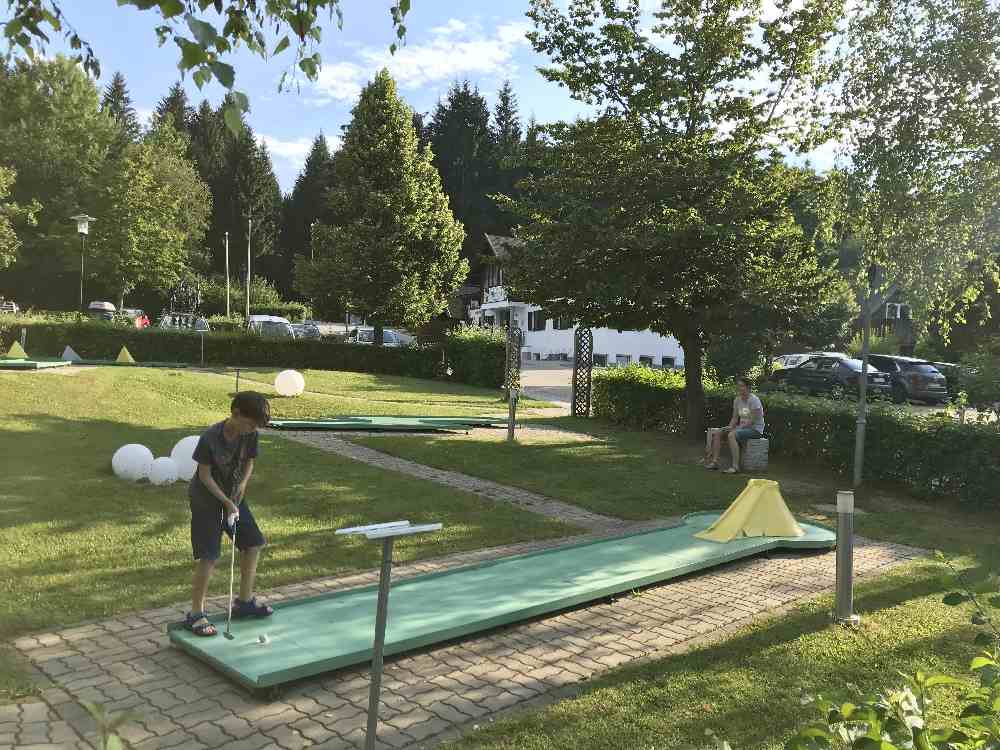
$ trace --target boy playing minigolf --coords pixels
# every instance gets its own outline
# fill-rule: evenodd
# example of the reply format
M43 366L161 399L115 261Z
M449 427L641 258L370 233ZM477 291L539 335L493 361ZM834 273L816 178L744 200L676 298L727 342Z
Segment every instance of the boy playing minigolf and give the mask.
M199 636L214 636L219 632L207 619L205 602L211 576L220 554L223 530L232 538L235 524L235 544L240 550L240 594L232 604L234 617L266 617L274 613L270 606L258 603L252 593L260 551L266 543L245 499L247 485L252 475L258 451L258 429L268 424L270 417L269 403L263 395L255 392L240 392L232 400L230 417L212 426L203 433L192 456L199 466L189 485L191 516L191 536L195 565L192 588L192 610L186 616L186 627Z

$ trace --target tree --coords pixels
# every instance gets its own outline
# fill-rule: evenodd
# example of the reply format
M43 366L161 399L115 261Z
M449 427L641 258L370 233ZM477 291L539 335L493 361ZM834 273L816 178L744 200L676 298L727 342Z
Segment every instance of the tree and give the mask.
M30 226L35 224L35 215L40 207L36 201L27 206L22 207L15 203L7 201L17 174L11 169L0 167L0 271L14 263L21 243L15 231L16 224L22 223Z
M845 158L838 222L842 241L853 246L857 260L852 276L860 297L870 298L894 282L905 291L916 324L923 329L932 321L946 337L951 312L980 293L985 279L996 272L998 196L1000 192L1000 149L995 135L1000 127L1000 62L995 55L1000 42L1000 8L988 0L874 0L851 7L836 62L842 73L821 90L817 111L833 113L824 122L823 135L837 137ZM864 399L860 399L854 471L856 484L861 483L865 433ZM864 360L867 361L869 320L863 319Z
M468 272L468 263L459 257L464 231L452 214L429 149L418 150L411 109L398 97L394 80L384 69L363 91L346 130L343 145L336 158L334 185L329 194L329 221L316 228L316 262L300 259L296 266L296 284L301 293L320 300L335 297L345 308L365 314L375 324L377 344L382 345L382 327L391 324L417 328L445 309L449 295L460 286Z
M293 189L284 204L280 243L284 254L282 272L277 280L282 288L287 291L291 288L294 259L295 255L310 255L312 244L311 225L323 217L327 204L327 191L331 188L333 177L333 163L326 137L321 132L314 140L304 166L297 178Z
M245 126L239 138L232 139L228 155L228 182L219 200L229 203L229 223L231 238L240 238L239 247L245 251L248 226L248 221L252 222L250 241L252 272L273 278L280 263L278 252L278 235L281 217L282 197L266 144L258 141L250 126Z
M124 76L121 72L116 72L105 89L100 109L109 116L116 124L120 132L120 136L112 147L112 154L119 154L127 144L137 142L141 134L141 127L129 94Z
M68 58L59 56L50 60L39 60L32 64L18 60L8 74L0 77L0 165L14 169L18 175L11 192L12 201L24 207L37 200L41 205L35 226L27 227L20 233L21 247L16 261L5 273L8 283L39 306L63 307L77 301L80 244L70 217L82 211L99 217L93 185L106 166L109 148L119 133L112 120L100 112L98 90L80 67Z
M484 253L485 233L495 233L501 229L496 222L497 210L493 201L488 197L494 185L496 168L495 142L490 125L490 115L485 98L468 82L452 85L445 101L438 103L427 129L436 167L440 172L444 189L450 200L452 210L467 230L463 254L476 268L478 259Z
M323 14L341 28L344 19L340 0L312 0L305 4L297 0L270 0L263 2L236 0L185 2L178 0L119 0L119 5L128 5L158 14L162 20L154 29L161 46L169 39L175 42L180 52L179 67L183 74L189 71L199 89L214 79L233 93L224 109L226 122L233 133L238 133L240 114L247 111L248 101L246 95L233 90L236 71L224 60L238 48L243 48L262 58L277 56L296 41L294 65L282 75L279 89L283 88L290 72L300 71L310 80L316 80L323 61L318 51L323 43ZM49 37L46 31L62 33L71 49L79 51L75 58L87 73L100 77L100 62L91 45L79 35L62 10L63 0L6 0L12 15L3 27L3 34L12 49L18 49L31 61L45 50ZM399 0L389 9L398 40L406 38L405 20L412 0ZM272 49L268 49L267 38L281 37ZM398 45L394 41L389 50L394 53Z
M182 84L179 81L172 85L166 96L159 101L155 109L153 118L154 126L166 121L177 133L188 133L194 117L194 112L189 103L187 94Z
M702 366L706 347L714 337L749 326L771 329L795 327L829 280L787 206L793 181L772 149L787 138L789 108L817 70L812 63L833 29L838 9L825 0L807 0L793 8L779 2L775 19L764 19L760 4L749 0L663 0L649 35L638 0L622 4L572 0L565 14L550 0L533 0L529 14L536 27L529 37L537 51L550 55L552 66L541 70L546 78L567 88L574 98L600 109L595 119L549 127L540 173L524 181L524 194L509 203L524 222L517 233L524 245L512 251L509 276L513 294L583 323L675 334L684 348L689 432L694 437L703 437L704 413ZM763 88L751 84L757 79L772 82Z
M164 120L139 143L128 146L121 159L105 178L102 194L102 216L93 233L94 265L102 277L114 285L119 305L124 305L126 295L140 285L162 292L171 290L190 268L191 251L198 246L204 233L210 211L211 196L207 187L200 180L193 166L186 158L187 141Z
M508 79L498 93L498 101L494 111L492 131L498 159L502 168L511 168L517 163L522 145L522 127L519 115L517 98Z

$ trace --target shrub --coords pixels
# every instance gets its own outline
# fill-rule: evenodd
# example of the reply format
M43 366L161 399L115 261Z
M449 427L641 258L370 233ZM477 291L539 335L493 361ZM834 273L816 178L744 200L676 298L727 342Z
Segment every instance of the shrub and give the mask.
M298 302L277 302L279 303L259 304L255 304L251 305L251 315L272 315L286 318L291 322L296 323L313 318L313 313L312 308L308 305Z
M225 315L213 315L208 318L209 323L213 332L238 332L243 330L246 325L245 318L241 315L233 315L227 318Z
M869 345L871 354L891 355L895 356L900 354L900 341L894 334L890 333L885 335L881 335L873 331L870 335L870 340ZM849 343L847 347L847 353L860 360L863 347L863 336L859 331Z
M491 333L462 333L449 337L444 349L428 347L389 348L341 343L328 336L323 339L273 339L218 329L204 336L204 356L206 364L224 364L230 366L270 366L351 371L426 378L442 378L474 385L496 388L502 386L504 362L504 338ZM125 325L87 321L76 323L53 323L12 316L0 317L0 345L4 350L19 337L21 328L27 328L27 349L32 356L57 358L68 344L85 359L114 359L123 344L141 362L171 362L196 364L201 362L201 337L193 332L154 328L140 330ZM231 326L241 318L224 319Z
M506 334L504 330L485 327L463 326L447 333L444 342L444 357L451 372L450 377L461 382L492 388L503 388L506 363Z
M216 276L206 279L202 278L198 280L201 297L201 311L207 315L224 315L226 310L226 288L224 276ZM284 303L280 294L270 280L255 276L251 282L251 306L268 307ZM230 285L230 306L232 312L241 312L245 310L245 287L234 276Z
M1000 432L995 425L959 424L947 414L917 415L885 405L870 406L867 428L865 474L869 479L898 481L922 497L950 494L970 503L1000 506ZM785 457L817 462L844 474L852 470L856 416L854 403L774 393L762 395L771 453ZM594 373L594 415L634 429L658 429L677 434L685 434L687 419L683 377L674 373L631 367ZM733 390L706 382L706 423L726 425L731 417Z
M969 404L981 411L990 413L1000 419L1000 339L994 339L981 345L977 351L963 358L960 379L962 389L966 392Z

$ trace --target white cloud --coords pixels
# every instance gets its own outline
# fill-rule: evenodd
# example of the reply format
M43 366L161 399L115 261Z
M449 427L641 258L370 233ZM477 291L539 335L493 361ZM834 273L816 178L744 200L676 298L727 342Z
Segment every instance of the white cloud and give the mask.
M460 21L452 19L445 25L432 29L428 41L400 47L393 56L387 49L370 47L359 50L356 61L336 63L322 68L314 87L315 95L308 100L314 104L325 104L335 101L354 102L363 86L380 68L387 68L402 88L418 89L426 85L468 76L487 77L513 77L517 69L514 57L519 47L528 43L524 35L532 28L528 22L514 22L500 25L489 35Z
M141 126L147 128L151 125L155 110L151 108L139 107L135 108L138 120Z
M313 143L313 138L300 138L293 140L285 140L265 134L260 134L258 139L267 146L272 158L284 160L297 169L302 169ZM338 149L341 144L341 138L326 136L327 142L331 151Z

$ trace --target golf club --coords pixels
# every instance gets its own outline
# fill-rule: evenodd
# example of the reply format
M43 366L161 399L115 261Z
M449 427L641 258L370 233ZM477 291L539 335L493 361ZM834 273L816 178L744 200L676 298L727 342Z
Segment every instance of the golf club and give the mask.
M233 640L234 637L231 633L231 627L233 603L235 568L236 540L236 535L238 519L233 520L232 548L229 595L228 606L227 625L224 636L227 640Z

